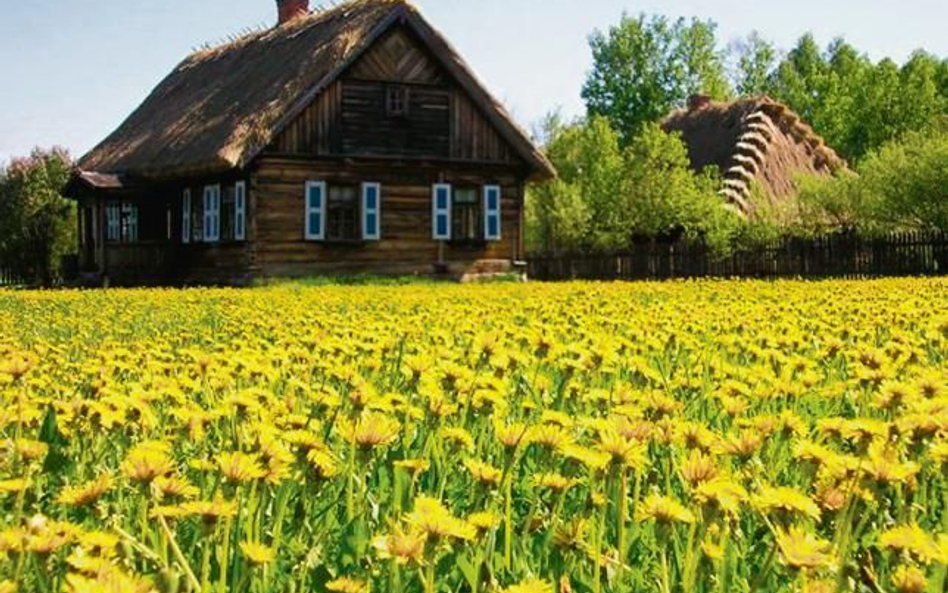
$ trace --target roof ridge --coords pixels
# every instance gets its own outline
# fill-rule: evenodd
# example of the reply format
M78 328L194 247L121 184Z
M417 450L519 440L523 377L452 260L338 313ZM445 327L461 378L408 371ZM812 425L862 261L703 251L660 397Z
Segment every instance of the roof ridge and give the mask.
M228 38L218 43L206 43L186 56L182 63L189 63L196 59L204 59L211 56L226 52L251 42L265 39L269 36L278 37L290 37L339 15L345 16L346 12L355 8L360 5L414 5L408 0L346 0L348 1L326 7L322 4L310 10L307 14L282 25L271 25L261 24L250 28L246 33L238 34L232 38Z

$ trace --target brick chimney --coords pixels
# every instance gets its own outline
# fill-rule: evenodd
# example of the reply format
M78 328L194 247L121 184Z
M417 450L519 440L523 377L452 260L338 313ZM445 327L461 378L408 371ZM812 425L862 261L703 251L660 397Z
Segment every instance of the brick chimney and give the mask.
M285 24L299 17L309 14L309 0L276 0L278 9L278 26Z
M694 94L689 99L689 109L692 111L696 111L707 107L711 105L712 100L710 96L702 94Z

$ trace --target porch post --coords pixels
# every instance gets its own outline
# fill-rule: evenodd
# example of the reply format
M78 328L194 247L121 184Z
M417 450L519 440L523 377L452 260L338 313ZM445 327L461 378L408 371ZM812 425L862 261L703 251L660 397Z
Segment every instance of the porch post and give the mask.
M94 215L97 221L96 230L96 245L97 261L100 274L104 277L107 276L108 270L106 247L106 218L104 197L97 193L94 199Z

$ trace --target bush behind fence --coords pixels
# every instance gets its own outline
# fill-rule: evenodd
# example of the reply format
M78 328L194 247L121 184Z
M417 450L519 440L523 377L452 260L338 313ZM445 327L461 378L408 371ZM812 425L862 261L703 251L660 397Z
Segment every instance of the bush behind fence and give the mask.
M568 253L534 254L528 258L528 274L531 279L550 281L576 279L601 280L633 280L715 277L777 278L786 277L863 277L872 276L943 275L948 267L948 232L907 232L869 238L851 234L830 235L809 239L786 239L754 249L738 251L723 257L716 255L700 244L670 243L655 243L637 246L625 251L606 253Z

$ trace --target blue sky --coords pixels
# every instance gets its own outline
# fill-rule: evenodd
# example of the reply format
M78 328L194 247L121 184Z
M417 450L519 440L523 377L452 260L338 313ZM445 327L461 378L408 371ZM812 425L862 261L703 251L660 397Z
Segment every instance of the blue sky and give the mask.
M496 96L505 102L521 124L528 128L550 110L559 107L567 114L581 114L580 88L591 63L587 40L591 31L617 22L622 13L659 13L671 16L697 16L716 20L724 44L755 29L786 50L806 31L813 32L822 46L841 35L876 60L888 56L902 62L918 47L948 57L948 3L943 0L795 0L791 2L751 2L747 0L454 0L415 0L428 19L448 36ZM35 146L63 145L78 157L114 129L191 49L206 42L215 42L246 27L274 22L275 0L23 0L5 2L0 15L0 60L3 82L0 86L0 163Z

